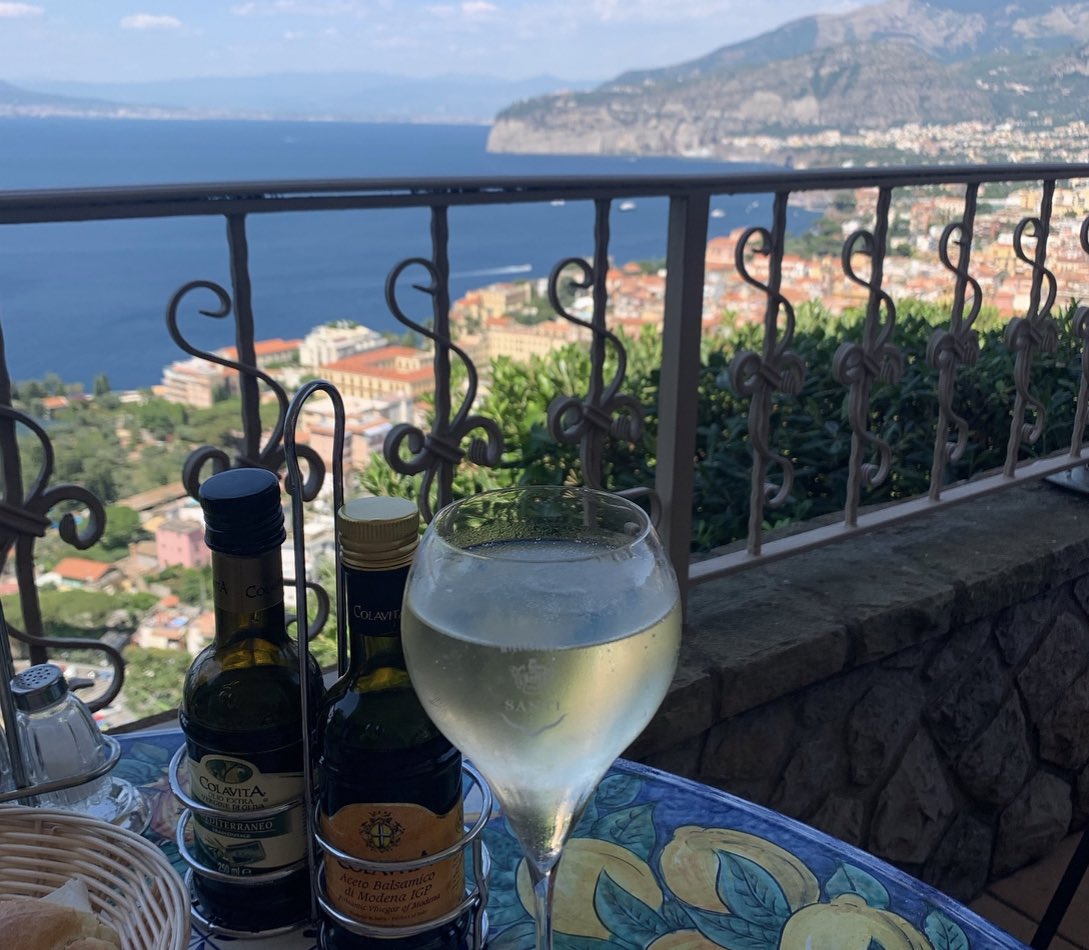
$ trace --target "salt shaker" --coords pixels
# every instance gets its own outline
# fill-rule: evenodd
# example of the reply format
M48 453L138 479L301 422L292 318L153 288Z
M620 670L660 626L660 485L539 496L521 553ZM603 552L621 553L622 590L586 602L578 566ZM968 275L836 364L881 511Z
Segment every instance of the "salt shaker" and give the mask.
M16 710L16 726L28 780L32 784L51 782L103 770L110 757L112 740L103 735L87 706L72 693L60 668L52 664L40 664L29 668L12 679L11 690ZM134 786L120 777L105 774L68 788L42 793L36 797L36 805L78 812L138 831L145 829L150 813L149 805Z

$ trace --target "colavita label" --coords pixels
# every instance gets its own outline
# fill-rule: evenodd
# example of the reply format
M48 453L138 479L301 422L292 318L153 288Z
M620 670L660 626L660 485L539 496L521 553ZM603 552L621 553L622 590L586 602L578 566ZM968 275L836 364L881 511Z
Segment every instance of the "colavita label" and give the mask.
M234 613L249 614L258 612L283 601L284 597L281 558L279 548L258 557L234 557L213 551L214 603L216 607Z
M353 869L327 854L324 860L327 893L332 904L343 913L365 923L380 926L421 924L433 920L454 909L463 898L464 880L463 857L460 853L438 863L409 871L362 871ZM334 816L321 815L322 835L339 849L360 859L371 861L412 860L441 851L457 841L462 833L462 809L459 805L446 815L437 815L417 804L352 804L340 809Z
M301 804L275 817L256 819L244 817L246 812L271 807L303 796L303 775L296 773L262 773L253 763L227 755L210 753L196 762L190 760L190 787L193 797L210 807L236 813L238 817L195 817L194 833L202 849L214 861L215 869L228 874L247 875L256 871L283 867L302 859L306 852L306 835Z

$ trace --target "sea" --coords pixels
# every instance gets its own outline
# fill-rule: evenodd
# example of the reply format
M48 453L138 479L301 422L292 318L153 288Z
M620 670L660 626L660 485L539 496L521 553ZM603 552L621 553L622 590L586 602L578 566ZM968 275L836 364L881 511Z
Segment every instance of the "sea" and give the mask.
M756 166L676 158L489 154L486 125L385 124L269 121L4 118L0 120L0 191L13 190L296 179L649 174L682 175L746 171ZM167 334L165 315L169 300L180 286L192 280L215 281L230 290L225 224L216 217L0 226L0 318L9 373L14 380L40 379L49 374L87 385L104 373L115 391L158 383L164 366L185 356ZM386 306L383 287L391 269L407 257L430 257L429 219L425 209L251 215L247 220L256 338L300 338L317 325L337 319L351 319L381 332L404 330ZM497 281L545 277L559 260L592 254L593 202L566 202L450 209L451 299ZM665 254L667 200L639 198L631 210L611 214L610 258L616 263L662 259ZM200 315L216 303L209 293L187 296L180 312L182 333L200 349L234 344L233 323ZM714 199L711 235L754 224L770 224L771 199L742 195ZM407 286L426 275L410 274L398 298L404 310L417 321L430 318L429 299ZM803 231L814 215L795 208L789 227Z

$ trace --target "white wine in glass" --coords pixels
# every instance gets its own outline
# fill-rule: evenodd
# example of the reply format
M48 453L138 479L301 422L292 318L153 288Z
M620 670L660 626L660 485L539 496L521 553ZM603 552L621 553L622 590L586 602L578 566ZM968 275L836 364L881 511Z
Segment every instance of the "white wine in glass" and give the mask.
M486 777L525 853L534 891L538 950L550 950L553 880L565 840L597 785L615 759L644 729L665 696L675 671L681 636L681 613L676 576L646 515L637 505L615 494L573 487L532 487L486 492L443 508L425 532L407 582L402 619L404 653L412 680L432 721Z

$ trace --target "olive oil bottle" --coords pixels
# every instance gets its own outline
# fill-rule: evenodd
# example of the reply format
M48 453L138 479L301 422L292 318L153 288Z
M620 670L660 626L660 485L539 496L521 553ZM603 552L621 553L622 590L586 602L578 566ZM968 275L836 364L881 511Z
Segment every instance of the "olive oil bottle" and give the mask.
M342 563L341 609L346 609L349 635L349 667L324 698L320 720L322 749L317 768L319 821L323 836L344 853L366 860L415 860L456 844L463 831L461 755L432 724L419 701L406 670L400 638L400 613L405 582L418 539L419 513L410 501L386 497L357 499L346 503L336 517ZM453 911L464 898L464 865L461 853L416 871L356 871L327 853L323 861L327 899L341 914L376 927L423 925ZM321 943L328 950L380 947L397 950L456 950L467 945L469 913L415 935L393 939L359 936L330 918L322 919Z
M195 872L194 887L198 911L215 925L232 930L257 932L285 926L310 916L310 895L305 810L302 803L273 818L247 821L245 812L281 804L303 796L303 734L298 653L285 625L281 548L285 535L280 486L274 473L248 468L220 472L206 480L199 491L206 524L205 542L211 550L215 613L215 640L196 657L186 676L179 715L186 741L191 795L208 806L229 813L221 817L194 817L195 855L207 867L239 879L270 872L282 872L275 880L247 885L219 881ZM315 663L310 670L311 710L321 701L321 673Z

